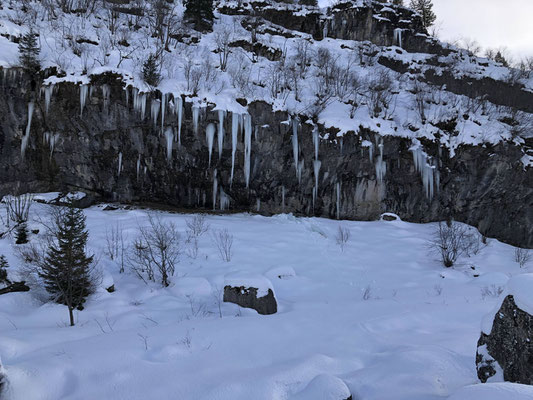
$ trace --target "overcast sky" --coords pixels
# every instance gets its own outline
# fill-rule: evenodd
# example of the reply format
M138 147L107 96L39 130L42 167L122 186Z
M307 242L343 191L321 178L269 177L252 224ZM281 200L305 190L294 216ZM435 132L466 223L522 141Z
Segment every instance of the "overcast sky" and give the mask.
M517 58L524 56L533 56L533 0L434 0L434 10L438 17L437 25L440 29L439 35L442 40L449 41L463 37L474 39L484 48L490 47L494 48L503 46L507 47L512 55ZM322 6L327 6L333 0L319 0ZM404 0L408 4L409 0Z

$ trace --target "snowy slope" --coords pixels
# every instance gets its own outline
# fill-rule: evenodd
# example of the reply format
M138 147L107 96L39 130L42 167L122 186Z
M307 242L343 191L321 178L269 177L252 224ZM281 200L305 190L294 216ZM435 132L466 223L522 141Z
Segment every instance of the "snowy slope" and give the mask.
M77 326L67 327L68 314L65 307L44 301L39 292L0 295L0 355L10 382L8 400L69 399L246 399L306 399L322 390L343 393L347 387L357 400L441 400L459 391L452 399L475 399L473 389L461 389L477 382L474 358L482 317L500 303L497 287L504 287L508 278L530 271L513 263L513 247L491 240L477 255L463 258L454 269L445 269L427 253L426 241L436 225L417 225L400 221L350 222L280 215L269 218L244 214L206 217L211 230L200 238L198 258L187 257L186 247L170 288L145 284L129 271L120 275L118 265L105 256L106 232L119 223L129 243L134 239L138 225L147 225L146 210L103 211L103 205L87 209L90 248L99 257L104 279L101 290L90 298L84 311L76 313ZM271 281L280 307L277 314L266 316L229 304L221 304L222 318L217 310L225 277L242 270ZM223 227L234 235L234 255L230 263L222 262L210 235ZM10 277L22 272L13 238L0 239L0 254L5 254L11 264ZM487 386L478 393L511 399L502 393L520 394L528 391L508 384L504 388ZM174 222L184 237L187 215L160 213L164 220ZM352 233L343 253L334 238L340 224ZM45 214L44 204L34 204L31 218ZM103 289L113 282L116 288L112 294ZM40 227L34 220L30 227Z

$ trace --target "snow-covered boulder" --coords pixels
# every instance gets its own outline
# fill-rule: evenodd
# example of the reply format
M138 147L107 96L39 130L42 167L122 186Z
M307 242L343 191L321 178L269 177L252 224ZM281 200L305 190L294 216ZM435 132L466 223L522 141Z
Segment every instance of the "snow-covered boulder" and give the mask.
M481 381L485 382L493 377L507 381L533 385L533 346L531 345L533 337L533 274L522 274L510 279L504 292L504 299L499 309L485 318L477 347L476 362L478 376Z
M254 309L260 314L265 315L273 314L277 312L277 304L272 285L268 279L261 275L255 275L244 273L234 273L226 276L224 286L224 302L229 302L237 304L242 307Z
M291 400L353 400L350 391L344 382L337 377L326 374L321 374L312 379L304 389L291 398Z
M401 221L400 217L397 215L396 214L387 212L382 214L381 213L380 220L385 221Z

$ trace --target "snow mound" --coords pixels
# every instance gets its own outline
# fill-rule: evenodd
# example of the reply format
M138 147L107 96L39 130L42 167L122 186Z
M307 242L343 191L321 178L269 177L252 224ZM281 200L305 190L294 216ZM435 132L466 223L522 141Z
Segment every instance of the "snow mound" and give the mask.
M274 290L271 281L262 275L248 273L246 272L236 272L225 275L224 286L238 287L253 288L257 288L257 298L267 296L269 288L274 294Z
M346 400L351 397L350 391L344 382L340 379L334 376L326 374L321 374L312 379L308 385L300 392L291 398L291 400Z
M401 218L397 215L396 214L387 212L388 213L385 213L381 214L380 219L382 221L401 221Z
M533 386L511 383L487 383L485 384L479 384L463 387L465 388L460 389L447 399L449 400L529 400L533 398Z
M185 277L178 279L174 286L179 295L186 296L199 297L203 297L211 295L212 291L211 285L207 279L199 277Z
M288 266L284 266L280 267L277 267L270 270L266 273L267 276L272 279L289 279L296 276L296 272L295 271L292 267Z

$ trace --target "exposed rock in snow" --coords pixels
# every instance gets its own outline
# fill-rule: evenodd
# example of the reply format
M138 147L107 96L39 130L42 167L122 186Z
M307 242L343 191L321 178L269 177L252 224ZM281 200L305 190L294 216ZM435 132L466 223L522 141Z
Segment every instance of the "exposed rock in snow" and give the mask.
M507 383L486 383L467 386L460 389L447 399L450 400L529 400L533 398L533 387L526 385Z
M237 304L242 307L255 309L260 314L267 315L277 313L277 304L271 282L263 276L259 275L252 275L248 273L233 273L225 277L224 288L224 302L229 302Z
M533 350L530 343L533 338L533 274L523 274L510 279L503 294L505 296L500 308L495 312L486 317L484 321L476 355L476 362L479 379L484 382L497 375L500 370L505 381L527 384L533 384ZM492 325L489 324L492 318Z

